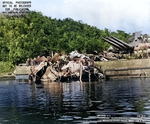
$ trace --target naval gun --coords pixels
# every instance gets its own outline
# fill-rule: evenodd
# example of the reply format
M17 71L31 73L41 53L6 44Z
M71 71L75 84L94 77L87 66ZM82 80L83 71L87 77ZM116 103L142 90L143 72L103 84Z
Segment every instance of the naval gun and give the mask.
M134 47L139 43L146 43L150 42L150 37L149 39L147 35L142 35L142 32L140 31L138 32L133 33L133 35L128 39L128 43L126 43L123 41L113 36L111 36L103 38L102 39L110 44L116 48L120 51L124 51L128 53L132 53L134 51Z
M109 37L101 38L116 48L120 51L124 51L128 53L131 52L133 52L134 48L135 47L131 45L122 41L122 40L117 39L116 37L111 36Z

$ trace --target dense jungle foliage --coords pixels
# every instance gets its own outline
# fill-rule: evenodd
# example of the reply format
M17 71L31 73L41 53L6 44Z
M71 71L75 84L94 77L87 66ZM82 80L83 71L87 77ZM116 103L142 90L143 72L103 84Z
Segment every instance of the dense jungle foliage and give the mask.
M3 15L0 15L0 61L5 61L10 62L15 65L20 63L24 63L25 62L27 58L31 57L32 58L36 57L45 51L51 52L49 51L51 50L60 53L63 51L66 53L76 50L81 53L91 53L94 51L101 52L109 47L109 44L103 41L102 38L103 37L112 35L126 42L127 40L130 36L130 34L128 34L123 31L118 30L117 32L112 32L107 29L103 30L101 30L97 28L84 23L81 21L75 21L71 18L67 18L63 20L52 19L51 17L43 16L42 13L38 12L32 11L24 17L7 17Z

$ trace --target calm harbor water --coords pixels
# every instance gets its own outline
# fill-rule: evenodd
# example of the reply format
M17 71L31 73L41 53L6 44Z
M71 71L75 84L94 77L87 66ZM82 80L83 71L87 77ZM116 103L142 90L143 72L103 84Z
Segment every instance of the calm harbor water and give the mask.
M131 78L129 79L115 79L107 81L91 82L85 82L73 81L69 83L53 82L50 83L46 82L41 84L35 85L36 84L30 85L27 80L3 79L0 80L0 124L60 124L65 123L63 124L74 123L72 124L81 123L95 123L103 121L108 121L112 122L114 121L119 122L123 122L127 123L128 121L133 122L137 122L141 121L150 122L150 78Z

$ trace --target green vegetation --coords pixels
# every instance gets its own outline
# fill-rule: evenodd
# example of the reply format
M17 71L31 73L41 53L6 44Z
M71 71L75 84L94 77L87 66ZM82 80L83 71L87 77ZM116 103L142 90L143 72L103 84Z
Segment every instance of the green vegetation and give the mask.
M15 66L10 62L2 62L1 60L0 65L0 74L2 73L13 72L15 68ZM2 75L0 75L0 76L1 76Z
M0 61L3 61L11 63L14 65L25 62L27 58L31 57L32 58L36 57L45 51L50 52L50 50L60 53L63 51L67 53L68 53L74 50L77 50L82 53L84 52L88 53L92 53L94 51L101 52L109 47L109 44L103 41L102 38L103 37L112 35L126 42L130 35L126 33L123 31L118 30L117 32L112 32L107 29L103 30L101 30L97 28L84 23L80 21L75 21L71 18L67 18L63 20L52 19L51 17L44 16L39 12L32 11L24 17L7 17L3 15L0 15ZM9 65L6 65L2 66L7 68ZM6 69L1 69L4 70Z

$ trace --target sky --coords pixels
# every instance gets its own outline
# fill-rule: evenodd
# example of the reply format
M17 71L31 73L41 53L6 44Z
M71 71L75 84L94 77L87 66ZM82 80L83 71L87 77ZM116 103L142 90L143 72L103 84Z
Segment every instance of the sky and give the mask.
M106 28L110 30L110 31L114 31L121 30L131 34L137 31L142 31L142 34L150 34L150 0L30 0L31 2L31 6L30 10L32 10L40 12L45 16L62 20L66 18L70 18L76 21L77 21L81 20L82 22L92 26L98 27L96 28L103 30ZM4 1L5 0L0 0L1 2L1 7L0 13L3 9L2 5L2 1ZM18 0L21 1L30 1L28 0ZM12 1L17 1L15 0L9 0Z

